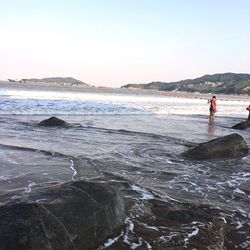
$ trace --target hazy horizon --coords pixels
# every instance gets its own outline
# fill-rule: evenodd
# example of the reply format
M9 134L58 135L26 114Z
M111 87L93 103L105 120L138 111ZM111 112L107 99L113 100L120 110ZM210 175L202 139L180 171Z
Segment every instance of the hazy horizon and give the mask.
M1 0L0 5L0 53L1 57L0 68L0 80L9 78L15 79L28 78L65 77L73 77L91 85L113 87L119 87L128 83L146 83L154 81L169 82L199 77L207 74L224 73L250 73L250 25L250 1L244 0L235 1L231 0L212 1L184 0L171 1L129 0L121 2L113 0L102 1L98 0L88 1L45 0L41 2L29 0Z

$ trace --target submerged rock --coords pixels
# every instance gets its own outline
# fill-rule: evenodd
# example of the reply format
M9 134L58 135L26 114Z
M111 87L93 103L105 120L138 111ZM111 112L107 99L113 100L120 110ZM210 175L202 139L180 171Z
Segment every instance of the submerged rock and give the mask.
M216 249L221 250L234 248L226 248L227 236L227 228L226 220L220 217L220 210L211 208L207 205L203 205L183 203L176 204L170 201L167 202L159 200L151 199L145 201L139 215L136 216L136 220L134 219L130 220L129 228L134 227L131 231L127 230L125 236L118 239L109 249L131 249L137 244L138 248L135 249L151 249L162 250L169 249L173 250L186 249ZM140 239L139 241L135 241L135 236ZM228 231L231 232L230 228Z
M25 200L14 200L5 204L0 207L0 245L2 250L17 249L21 250L24 249L59 249L63 250L78 249L91 249L95 247L117 231L123 225L123 221L125 217L124 206L124 202L118 191L106 184L94 183L81 181L64 184L48 188L39 189L29 194Z
M234 129L238 129L242 130L246 129L250 127L250 120L246 120L246 121L241 122L237 124L232 127Z
M244 182L240 185L240 189L244 191L245 192L250 193L250 180L246 180L248 181Z
M39 124L38 122L38 126L56 127L60 126L61 127L70 127L71 125L63 120L53 116L53 117L48 118L50 119L46 119L42 121Z
M248 150L249 150L246 142L242 136L234 133L230 135L212 140L208 142L199 144L198 146L194 148L189 150L183 154L186 157L190 159L194 159L201 160L205 159L222 158L227 158L244 156L248 154Z

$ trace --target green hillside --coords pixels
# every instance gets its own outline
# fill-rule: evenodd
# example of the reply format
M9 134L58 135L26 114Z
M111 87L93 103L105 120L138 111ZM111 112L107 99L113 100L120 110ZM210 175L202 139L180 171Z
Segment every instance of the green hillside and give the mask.
M51 77L47 78L38 79L38 78L23 79L20 81L27 82L39 82L43 83L41 82L48 83L56 83L73 84L83 84L87 85L87 84L81 81L71 77Z
M194 79L190 79L174 82L153 82L146 84L128 84L121 87L123 88L130 88L149 89L163 91L183 91L188 92L211 93L235 94L246 94L250 95L250 74L223 73L223 74L204 75L204 76Z

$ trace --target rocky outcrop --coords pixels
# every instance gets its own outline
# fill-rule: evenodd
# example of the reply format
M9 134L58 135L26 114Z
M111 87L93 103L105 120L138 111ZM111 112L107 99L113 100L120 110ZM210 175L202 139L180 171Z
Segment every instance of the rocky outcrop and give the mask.
M53 117L48 118L50 119L46 119L42 121L39 124L38 122L38 126L53 127L69 127L72 125L68 123L63 120L53 116Z
M201 160L206 159L220 158L224 158L239 157L247 155L249 150L246 142L242 136L234 133L227 136L215 139L208 142L199 144L199 145L194 148L189 150L183 154L185 158Z
M47 188L38 189L28 195L25 199L14 200L0 206L0 249L5 250L16 249L20 250L25 249L59 249L63 250L80 249L92 249L119 230L122 225L125 216L124 207L124 203L118 191L106 184L94 183L82 181L72 182Z
M246 120L246 121L241 122L237 124L232 127L234 129L244 130L245 129L250 128L250 120Z

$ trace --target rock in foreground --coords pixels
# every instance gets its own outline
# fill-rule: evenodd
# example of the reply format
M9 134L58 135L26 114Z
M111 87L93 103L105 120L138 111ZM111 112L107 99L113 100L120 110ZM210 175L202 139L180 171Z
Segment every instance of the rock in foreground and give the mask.
M243 130L249 128L250 128L250 120L246 120L248 121L244 121L233 126L232 128L234 129L238 129Z
M184 156L190 159L202 160L205 159L222 158L241 157L247 155L249 150L246 142L242 136L238 134L232 134L227 136L215 139L208 142L199 144L198 146L192 149L191 149L184 153Z
M42 121L39 124L38 122L38 126L54 127L70 127L71 125L63 120L56 117L51 117L48 119L46 119Z
M123 224L124 216L124 204L119 192L106 184L102 184L80 181L63 184L54 187L39 189L29 194L26 200L15 200L0 206L0 245L2 250L19 249L19 250L26 249L59 249L63 250L78 249L92 249L116 232Z

